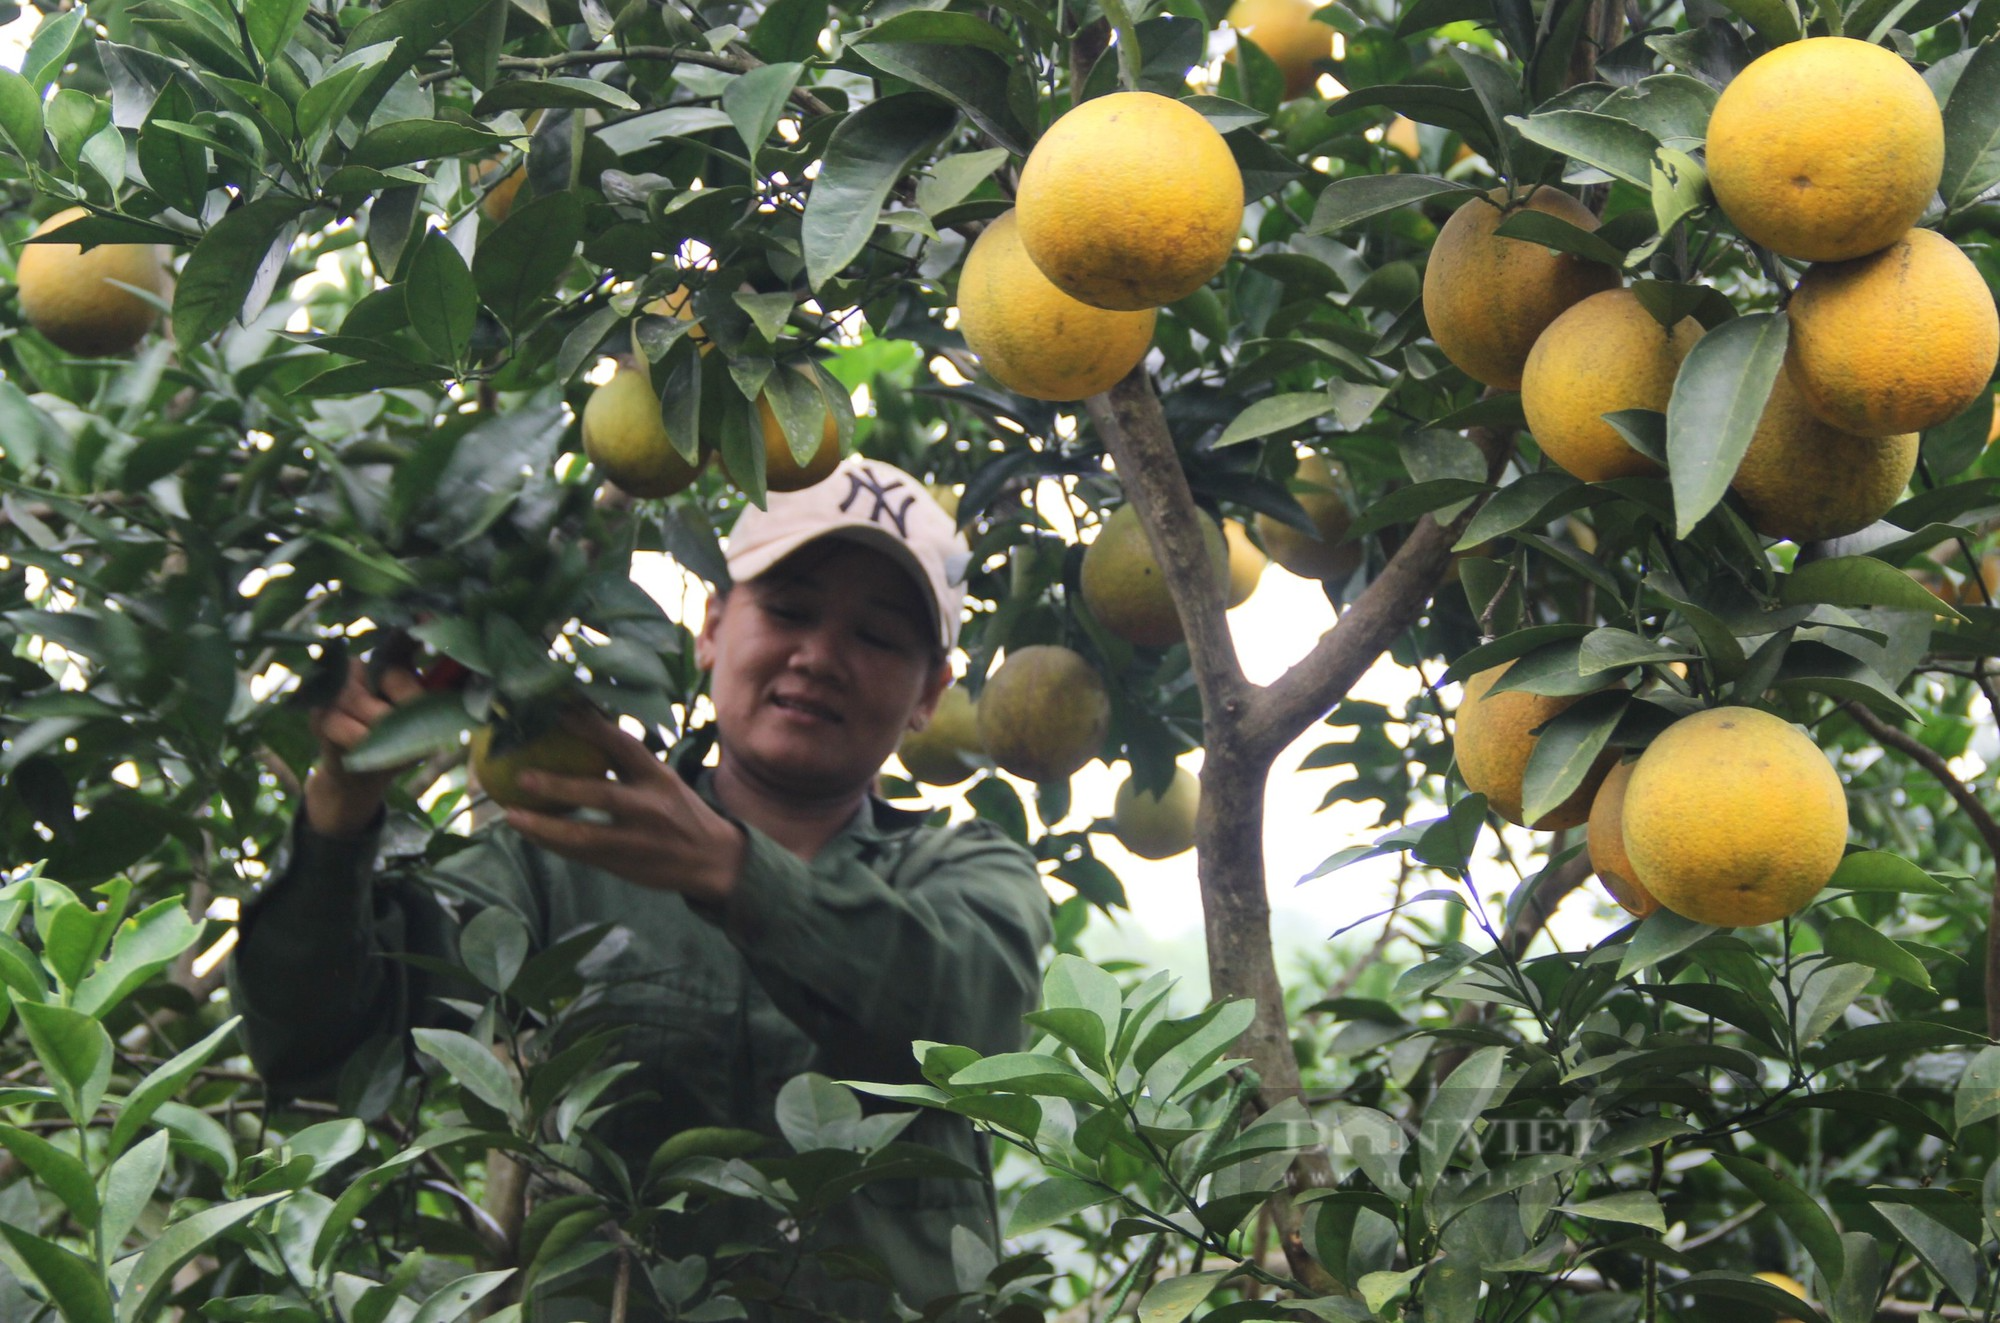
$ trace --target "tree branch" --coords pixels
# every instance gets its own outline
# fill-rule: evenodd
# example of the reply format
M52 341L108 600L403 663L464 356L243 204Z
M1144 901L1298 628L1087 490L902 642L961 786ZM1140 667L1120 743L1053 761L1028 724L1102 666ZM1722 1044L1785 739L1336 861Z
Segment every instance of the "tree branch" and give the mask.
M1339 702L1391 643L1419 619L1449 564L1451 548L1480 506L1475 502L1448 525L1440 525L1427 513L1377 577L1341 615L1308 655L1250 700L1241 736L1248 747L1270 759ZM1488 456L1488 482L1496 481L1511 452L1511 437L1475 427L1468 433Z
M1857 701L1843 703L1843 710L1878 743L1901 752L1929 772L1962 809L1985 846L1989 859L2000 859L2000 824L1971 788L1952 771L1942 756L1902 730L1889 725ZM1989 913L1985 974L1987 1035L2000 1037L2000 874L1996 876Z
M1555 869L1544 873L1503 937L1505 948L1517 959L1522 956L1535 937L1544 929L1563 900L1583 885L1593 873L1587 849L1580 852ZM1553 845L1552 852L1560 852Z
M1250 690L1228 629L1223 586L1215 576L1198 509L1186 481L1159 401L1141 364L1106 393L1086 400L1087 411L1112 457L1119 478L1140 519L1155 558L1159 562L1186 635L1192 668L1210 718L1236 716Z

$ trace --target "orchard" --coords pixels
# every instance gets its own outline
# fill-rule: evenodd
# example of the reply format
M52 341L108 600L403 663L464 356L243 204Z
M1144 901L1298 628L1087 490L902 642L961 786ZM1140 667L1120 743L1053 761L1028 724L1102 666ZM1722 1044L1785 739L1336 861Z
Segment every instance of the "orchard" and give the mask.
M999 1236L953 1241L954 1294L895 1302L905 1319L1947 1323L2000 1309L2000 741L2000 416L2000 0L1341 0L893 0L107 0L38 0L17 69L0 80L0 873L0 1319L402 1322L548 1319L558 1291L613 1321L837 1318L794 1281L889 1282L893 1265L812 1237L830 1208L973 1171L910 1137L932 1111L969 1118L999 1158ZM972 550L957 683L879 783L890 803L979 816L1035 855L1056 933L1020 1053L921 1040L875 1079L792 1078L776 1128L685 1130L633 1163L602 1136L646 1100L618 1037L592 1026L625 934L608 924L531 941L532 915L466 910L454 960L425 964L438 1025L362 1043L323 1089L267 1087L224 979L231 927L277 868L318 746L310 722L358 660L414 668L426 692L379 723L349 766L394 775L377 884L438 894L532 768L605 775L562 714L589 703L681 769L701 768L716 740L693 634L632 580L648 552L717 587L734 513L822 481L853 453L902 467L951 509ZM1195 852L1211 1000L1191 999L1167 971L1086 959L1093 926L1144 903L1096 853L1110 835L1141 858ZM1365 858L1394 861L1396 903L1297 971L1274 956L1266 827L1325 838L1319 889ZM1309 579L1337 614L1306 656L1268 685L1249 681L1229 615L1265 575ZM1327 799L1378 814L1366 840L1265 815L1274 761L1302 737ZM1597 890L1620 905L1580 944L1547 929L1566 897ZM1418 678L1400 706L1353 693L1384 660ZM1094 762L1116 767L1116 799L1079 803L1070 780ZM723 1222L761 1230L691 1256L662 1248Z

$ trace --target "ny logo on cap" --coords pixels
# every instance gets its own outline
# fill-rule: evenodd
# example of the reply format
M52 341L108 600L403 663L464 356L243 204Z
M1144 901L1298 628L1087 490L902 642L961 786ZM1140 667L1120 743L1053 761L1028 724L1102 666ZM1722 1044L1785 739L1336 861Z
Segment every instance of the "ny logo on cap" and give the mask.
M902 497L900 506L892 504L892 493L902 490L903 482L895 480L884 483L868 467L857 465L846 474L851 488L838 507L845 514L864 492L873 497L874 503L867 516L871 523L893 522L899 536L907 541L909 535L905 523L908 512L917 500L914 494Z

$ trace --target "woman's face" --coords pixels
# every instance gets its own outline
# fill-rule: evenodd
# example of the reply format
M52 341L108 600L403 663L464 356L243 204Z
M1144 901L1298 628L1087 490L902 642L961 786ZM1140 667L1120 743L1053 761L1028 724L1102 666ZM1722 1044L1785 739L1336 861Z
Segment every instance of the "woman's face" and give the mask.
M709 671L723 759L768 788L812 800L836 798L866 790L906 730L927 722L950 671L938 663L921 589L909 572L885 554L855 543L825 540L808 545L772 569L712 602L697 642L697 659Z

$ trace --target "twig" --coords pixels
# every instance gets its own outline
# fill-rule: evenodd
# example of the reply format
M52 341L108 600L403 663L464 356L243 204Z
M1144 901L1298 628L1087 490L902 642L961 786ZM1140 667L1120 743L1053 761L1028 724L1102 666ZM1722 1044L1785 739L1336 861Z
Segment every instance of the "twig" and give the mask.
M1880 744L1898 750L1929 772L1962 809L1986 848L1989 859L2000 859L2000 824L1970 787L1954 773L1940 755L1909 734L1883 721L1857 701L1849 701L1842 706L1853 721ZM1985 983L1987 1006L1987 1032L1990 1037L2000 1037L2000 885L1994 886L1990 903L1986 953Z

